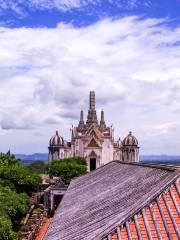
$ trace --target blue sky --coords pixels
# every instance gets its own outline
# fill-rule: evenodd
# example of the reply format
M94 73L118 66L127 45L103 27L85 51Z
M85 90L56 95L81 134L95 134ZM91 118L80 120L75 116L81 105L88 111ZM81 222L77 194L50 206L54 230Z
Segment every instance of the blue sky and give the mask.
M113 0L92 0L88 1L84 0L80 1L81 0L64 0L66 1L61 0L57 1L53 0L49 1L50 0L27 0L29 1L21 0L1 0L0 3L2 2L1 7L1 12L0 16L3 23L7 24L11 27L40 27L44 26L49 27L54 27L60 22L71 23L77 27L91 24L105 17L109 17L116 18L126 16L137 15L146 18L146 17L155 18L163 18L165 17L170 19L170 24L174 26L180 23L180 0Z
M0 0L0 141L0 151L10 151L17 153L47 152L49 138L53 135L56 129L68 140L70 139L70 126L77 124L80 110L84 109L86 118L88 103L88 95L90 90L95 90L97 99L97 111L99 116L102 107L105 111L105 118L108 124L114 126L116 140L120 136L122 140L131 130L139 140L142 154L167 154L180 155L180 67L180 0L85 0L16 0Z

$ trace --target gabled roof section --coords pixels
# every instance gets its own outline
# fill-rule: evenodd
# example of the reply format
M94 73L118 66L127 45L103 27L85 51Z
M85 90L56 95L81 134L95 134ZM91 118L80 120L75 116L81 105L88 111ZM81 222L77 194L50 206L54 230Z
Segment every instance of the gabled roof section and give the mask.
M93 138L92 138L88 144L87 147L100 147L97 141Z
M96 153L94 151L91 151L90 155L89 153L89 157L97 157Z
M53 221L48 230L44 240L82 240L100 240L106 238L111 239L112 235L111 233L136 213L148 203L158 196L162 190L179 176L179 170L174 169L161 166L159 167L140 164L127 163L114 161L98 169L72 181L54 217Z
M103 137L103 135L102 134L96 125L93 125L87 130L86 135L93 136L97 136L95 137L99 139Z

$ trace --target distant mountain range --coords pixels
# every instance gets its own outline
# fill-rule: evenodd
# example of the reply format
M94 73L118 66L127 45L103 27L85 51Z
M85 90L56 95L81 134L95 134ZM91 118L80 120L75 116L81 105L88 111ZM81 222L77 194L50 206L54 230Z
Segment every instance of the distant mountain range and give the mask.
M179 165L180 167L180 156L168 155L142 155L140 156L140 160L141 162L160 164L164 164Z
M25 164L29 164L35 161L40 160L46 162L48 162L48 154L46 153L35 153L33 154L29 154L31 155L25 154L15 154L15 156L17 159L21 159L21 161Z
M145 162L162 163L175 163L179 165L180 165L180 156L162 155L141 155L140 157L140 161ZM28 155L26 154L15 154L16 158L17 158L21 159L24 164L29 164L35 161L40 160L45 161L43 162L48 162L48 154L46 153L36 153Z
M141 155L140 158L141 161L180 161L180 156L170 155Z

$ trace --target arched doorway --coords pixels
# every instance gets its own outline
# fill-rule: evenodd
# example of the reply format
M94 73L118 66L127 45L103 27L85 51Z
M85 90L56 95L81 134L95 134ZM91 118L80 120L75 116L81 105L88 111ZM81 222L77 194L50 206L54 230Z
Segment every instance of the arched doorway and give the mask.
M97 169L96 168L96 158L90 158L90 171Z

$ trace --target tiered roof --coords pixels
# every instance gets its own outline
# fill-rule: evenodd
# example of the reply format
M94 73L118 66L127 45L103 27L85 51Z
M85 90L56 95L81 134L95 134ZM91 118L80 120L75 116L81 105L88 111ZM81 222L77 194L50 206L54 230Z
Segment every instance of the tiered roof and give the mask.
M106 239L110 240L129 239L179 239L179 209L180 205L179 190L179 185L180 171L173 167L158 166L133 163L127 163L115 161L72 181L57 211L44 239L45 240L82 240L97 240Z
M112 138L112 129L109 127L107 127L105 121L104 116L104 112L102 109L101 114L101 118L99 123L96 112L96 106L95 93L94 91L90 91L89 100L89 106L87 118L86 123L84 121L84 115L82 110L81 109L80 116L80 120L78 126L79 127L74 127L72 130L72 138L76 138L78 137L80 138L88 136L92 130L93 130L97 131L101 138L106 137Z

